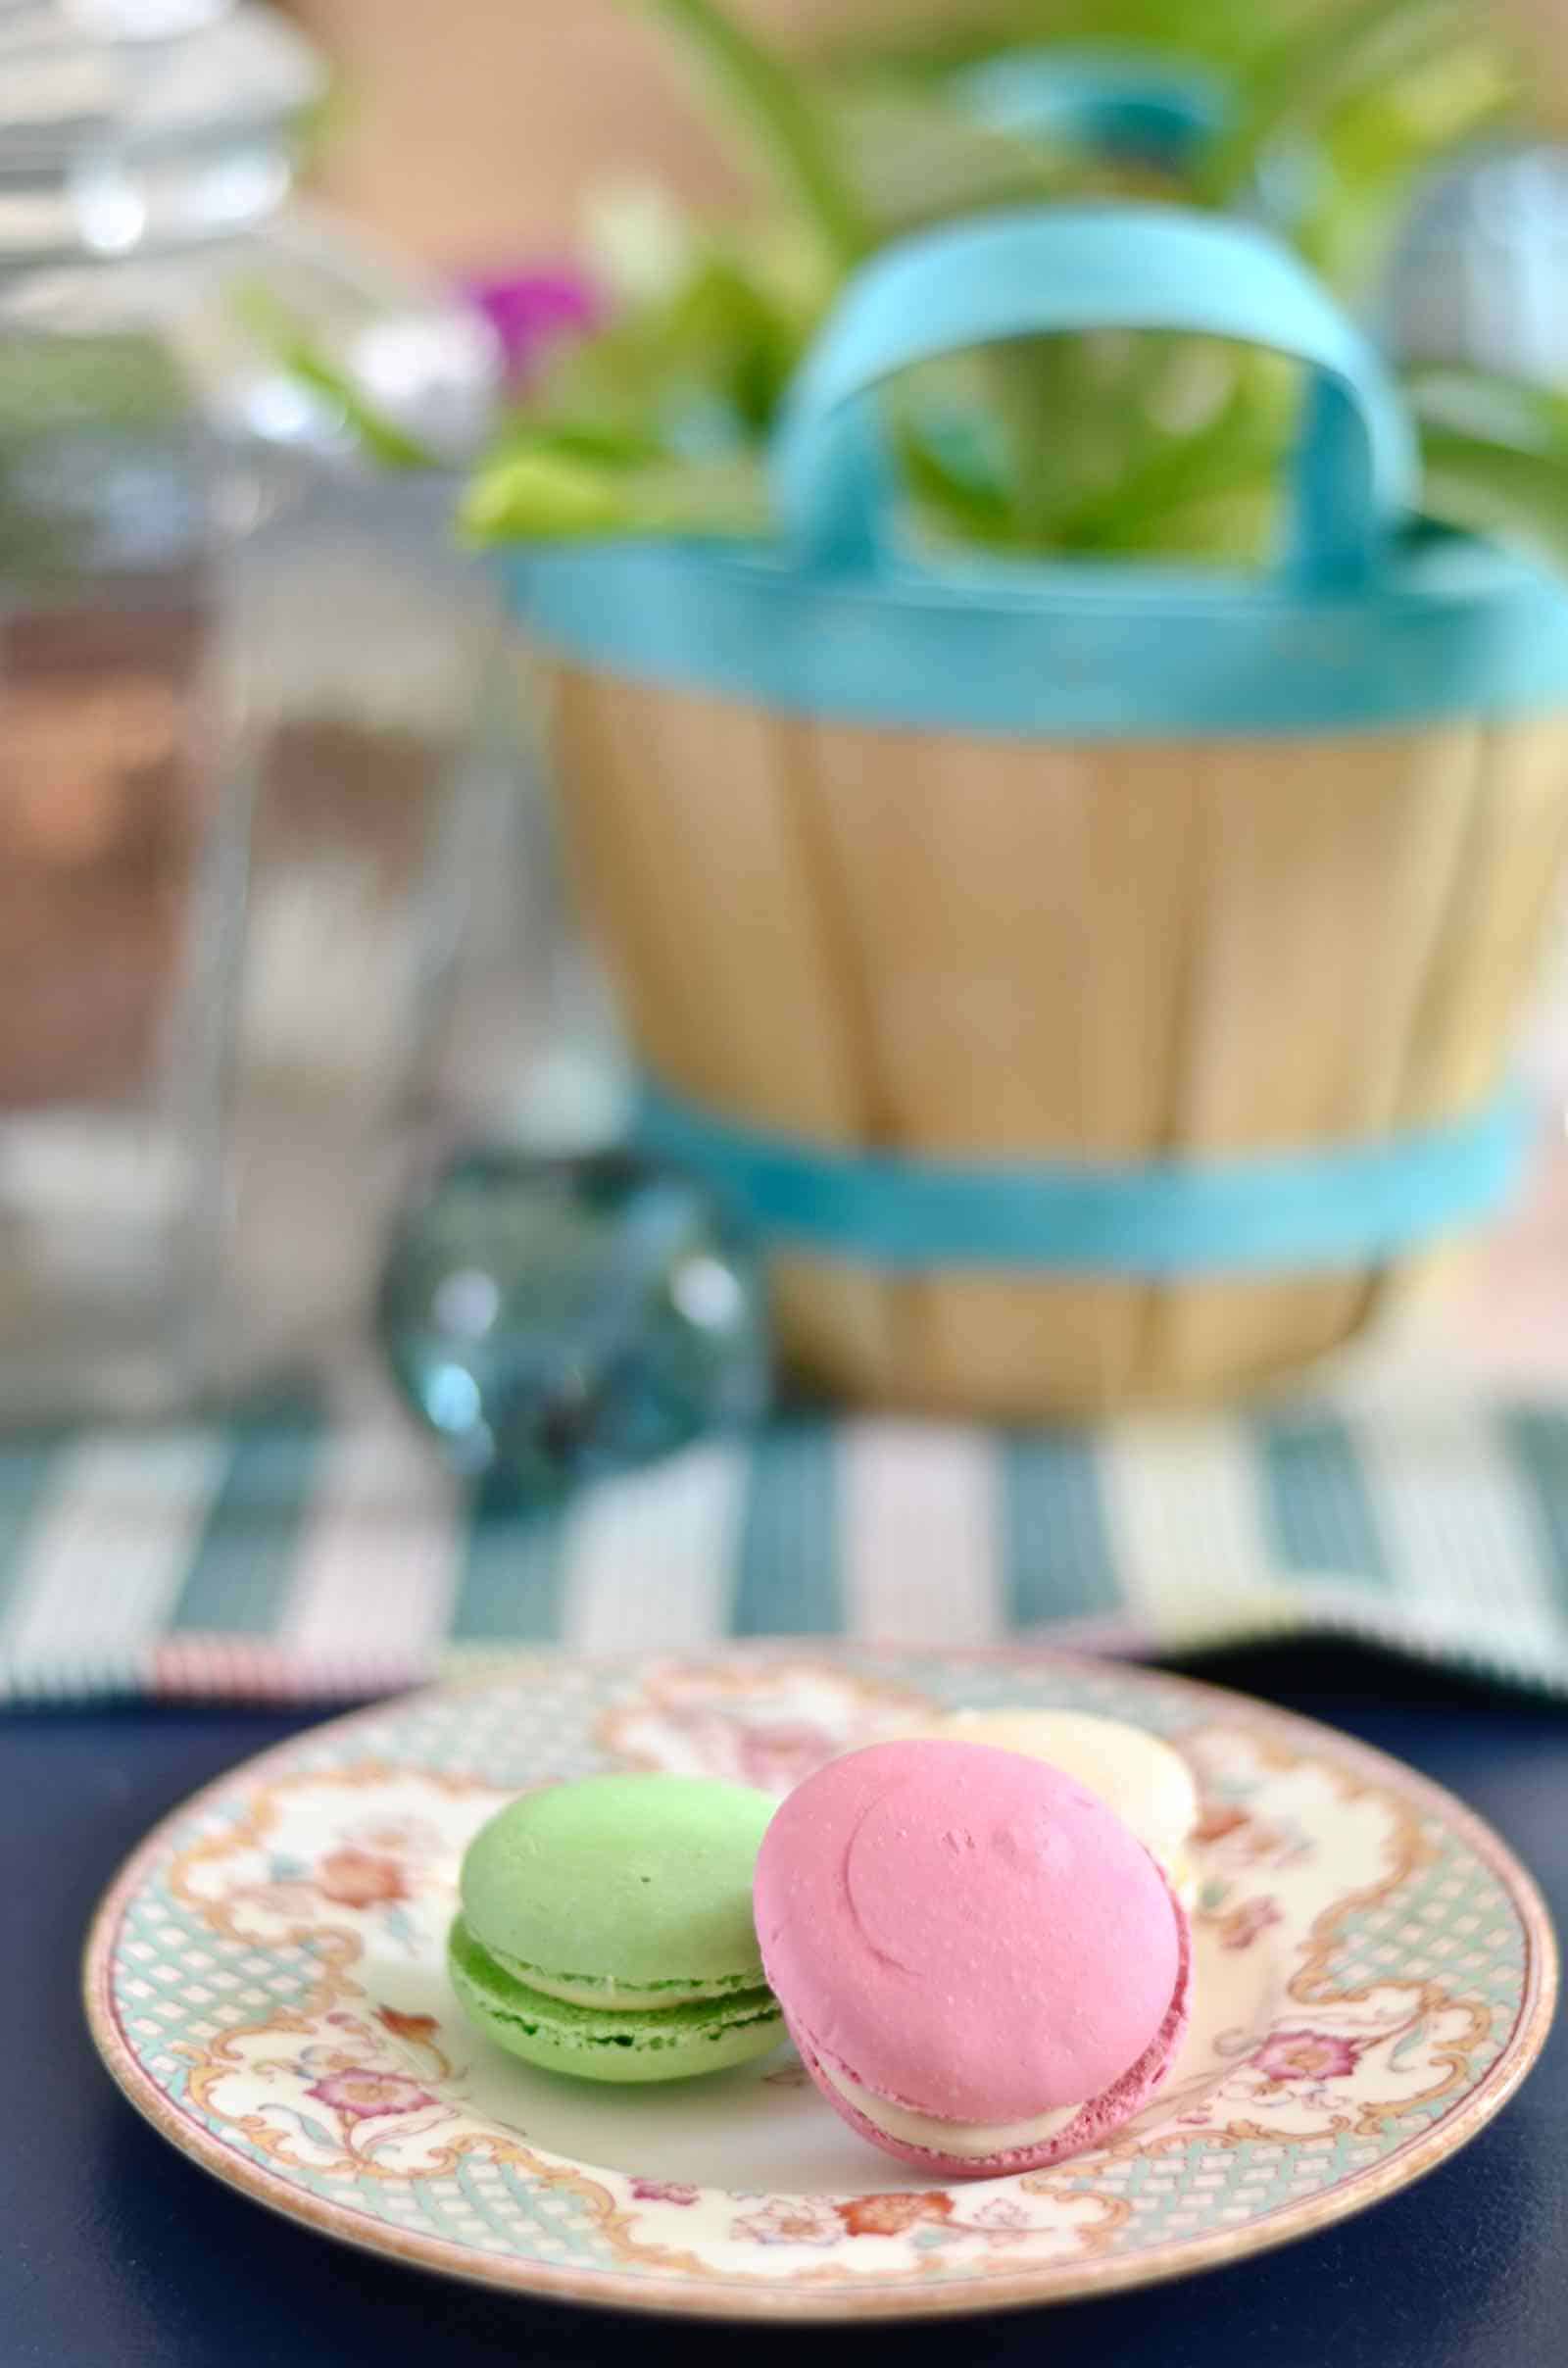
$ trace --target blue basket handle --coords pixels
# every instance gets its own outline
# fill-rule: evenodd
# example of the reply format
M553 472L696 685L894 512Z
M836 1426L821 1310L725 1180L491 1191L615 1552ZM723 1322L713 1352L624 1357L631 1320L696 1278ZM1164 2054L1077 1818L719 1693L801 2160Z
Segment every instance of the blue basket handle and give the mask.
M1132 48L1053 45L1008 51L958 71L946 82L947 95L977 122L1013 136L1071 140L1095 154L1147 156L1177 170L1229 126L1235 107L1226 81L1201 67Z
M1292 561L1314 583L1363 574L1395 522L1410 508L1417 480L1416 445L1398 394L1374 348L1287 249L1250 225L1225 218L1152 206L1114 205L989 216L920 236L880 255L850 283L797 375L784 408L772 454L775 497L786 531L801 553L818 563L857 567L874 563L892 488L868 393L913 364L1023 335L1111 327L1202 333L1266 348L1306 365L1313 374L1297 469Z

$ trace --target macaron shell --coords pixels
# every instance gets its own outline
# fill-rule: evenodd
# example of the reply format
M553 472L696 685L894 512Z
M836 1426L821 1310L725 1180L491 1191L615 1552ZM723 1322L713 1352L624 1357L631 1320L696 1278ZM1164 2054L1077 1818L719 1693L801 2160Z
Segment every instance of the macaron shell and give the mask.
M1164 2023L1144 2055L1109 2089L1087 2103L1071 2124L1041 2144L984 2157L954 2155L905 2143L872 2122L832 2083L808 2040L791 2024L790 2034L815 2086L844 2121L861 2137L894 2158L947 2180L988 2178L1047 2168L1104 2141L1150 2102L1167 2076L1179 2050L1190 2017L1190 1933L1184 1916L1179 1918L1180 1959L1177 1983Z
M465 1853L460 1886L465 1918L485 1949L569 1984L621 1984L634 1993L668 1985L674 1998L731 1981L758 1986L762 1978L750 1899L756 1852L775 1804L768 1795L715 1780L660 1774L605 1775L539 1789L511 1803L481 1828Z
M732 2067L768 2053L785 2036L784 2020L767 1993L760 1989L726 1999L677 2005L651 2013L575 2007L545 1997L513 1980L486 1955L460 1915L450 1929L447 1969L455 1993L470 2021L498 2046L540 2068L600 2083L646 2084L689 2078Z
M874 1746L834 1761L802 1784L777 1811L758 1857L756 1914L768 1979L810 2056L822 2050L864 2088L927 2114L967 2123L1007 2123L1102 2096L1143 2058L1164 2027L1179 1981L1184 1920L1154 1860L1101 1801L1046 1763L967 1742L898 1742Z

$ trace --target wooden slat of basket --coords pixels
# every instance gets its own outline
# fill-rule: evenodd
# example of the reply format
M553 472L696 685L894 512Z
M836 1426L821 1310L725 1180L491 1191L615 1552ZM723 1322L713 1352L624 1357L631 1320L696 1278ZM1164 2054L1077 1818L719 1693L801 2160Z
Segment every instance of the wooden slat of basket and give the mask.
M904 1151L958 1158L1139 1158L1158 1146L1178 1013L1195 773L1185 750L1096 751L819 725L808 782L859 955L883 1142ZM977 1272L897 1285L900 1396L907 1403L1010 1414L1102 1406L1122 1399L1135 1374L1147 1320L1148 1289L1135 1281L1045 1281Z
M1199 1156L1383 1135L1403 1115L1415 1033L1433 976L1467 843L1480 767L1480 733L1468 724L1436 731L1298 742L1215 744L1205 753L1200 825L1202 882L1187 1006L1188 1040L1172 1110L1171 1139ZM1147 1375L1156 1395L1187 1399L1267 1376L1336 1347L1365 1321L1377 1277L1369 1273L1273 1282L1219 1281L1175 1289L1159 1303Z
M1483 736L1464 855L1456 872L1447 921L1417 1021L1398 1121L1414 1125L1462 1114L1493 1091L1505 1068L1520 1012L1553 926L1568 840L1568 722L1554 718L1491 727ZM1394 1265L1380 1278L1376 1295L1377 1314L1441 1282L1474 1254L1462 1242Z
M1522 1001L1534 974L1552 916L1563 855L1568 849L1568 724L1556 719L1492 727L1483 737L1462 860L1457 869L1446 921L1416 1025L1399 1112L1406 1123L1439 1120L1470 1110L1491 1091L1505 1061Z
M789 725L730 703L564 668L555 675L555 743L567 845L600 927L627 1024L639 1052L659 1077L720 1112L829 1142L858 1143L867 1125L853 1014L796 813L794 733ZM874 1389L892 1365L887 1294L877 1277L790 1263L775 1278L780 1315L803 1363L826 1373L853 1364Z

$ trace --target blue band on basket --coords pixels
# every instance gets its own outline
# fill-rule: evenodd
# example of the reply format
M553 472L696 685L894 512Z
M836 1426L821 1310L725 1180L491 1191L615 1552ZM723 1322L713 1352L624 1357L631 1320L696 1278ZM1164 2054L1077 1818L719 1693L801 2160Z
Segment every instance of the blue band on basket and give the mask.
M950 560L941 576L896 566L862 575L780 563L775 553L687 543L589 545L505 552L499 558L516 613L551 656L598 672L821 719L999 736L1128 741L1176 737L1326 734L1561 714L1568 703L1568 597L1540 573L1475 542L1441 537L1398 552L1366 594L1320 596L1205 571Z
M1483 1218L1504 1198L1517 1175L1530 1133L1529 1106L1512 1090L1463 1120L1326 1149L1112 1166L1064 1161L969 1163L849 1153L734 1124L648 1083L642 1094L638 1133L647 1148L709 1177L770 1240L888 1268L976 1267L1147 1276L1286 1273L1374 1265L1426 1239Z

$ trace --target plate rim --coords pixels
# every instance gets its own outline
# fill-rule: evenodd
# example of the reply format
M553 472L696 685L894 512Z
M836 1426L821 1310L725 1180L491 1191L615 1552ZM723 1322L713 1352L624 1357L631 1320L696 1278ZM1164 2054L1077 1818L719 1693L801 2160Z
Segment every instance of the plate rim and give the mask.
M89 2037L120 2093L154 2130L224 2186L295 2224L365 2253L486 2290L600 2308L725 2322L821 2323L973 2316L1135 2290L1250 2258L1348 2218L1425 2176L1467 2145L1511 2099L1541 2053L1553 2019L1560 1979L1559 1951L1551 1917L1533 1876L1501 1836L1454 1794L1396 1757L1326 1723L1239 1691L1149 1665L1024 1641L969 1647L908 1645L807 1636L612 1653L579 1653L564 1647L536 1647L343 1711L234 1763L165 1811L123 1859L92 1910L81 1953L81 1993ZM268 2166L247 2159L169 2101L121 2031L111 1992L115 1943L126 1904L173 1830L239 1781L292 1755L306 1735L337 1734L426 1699L486 1690L561 1664L594 1670L807 1658L820 1663L885 1657L919 1663L983 1662L1079 1670L1105 1670L1213 1707L1240 1707L1250 1724L1299 1738L1329 1738L1336 1758L1374 1776L1392 1774L1402 1797L1456 1831L1503 1885L1522 1922L1527 1942L1525 1984L1517 2017L1498 2055L1453 2111L1327 2191L1286 2204L1243 2227L1165 2241L1140 2254L1056 2263L935 2287L870 2278L856 2287L813 2288L782 2282L732 2287L703 2279L638 2279L623 2272L486 2257L440 2236L402 2230L301 2189Z

